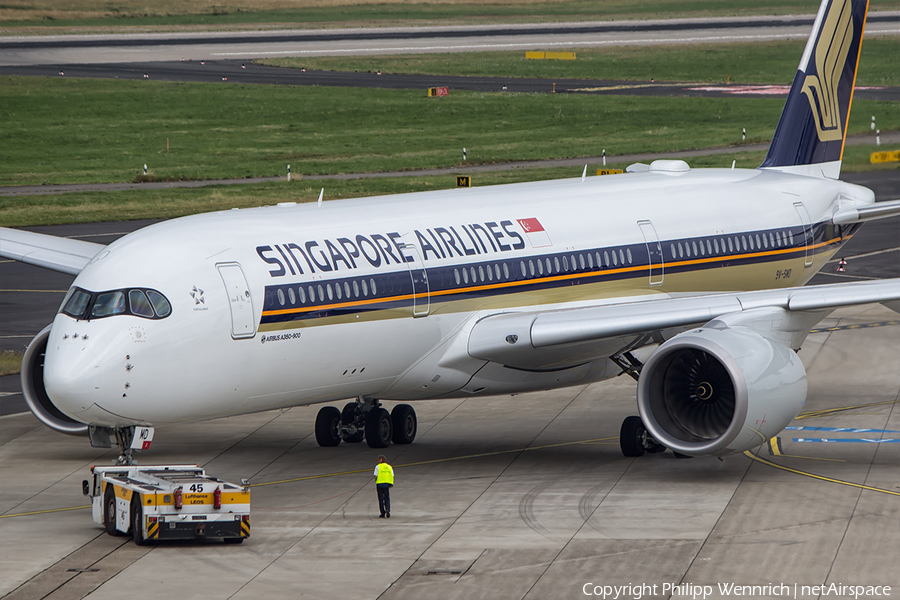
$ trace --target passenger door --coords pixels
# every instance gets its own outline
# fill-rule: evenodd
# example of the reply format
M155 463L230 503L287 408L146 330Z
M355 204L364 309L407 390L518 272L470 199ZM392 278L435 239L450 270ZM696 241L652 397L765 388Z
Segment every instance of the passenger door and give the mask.
M649 257L649 283L651 287L663 284L664 274L664 265L663 250L652 222L648 220L641 220L638 224L644 237Z
M427 273L423 261L421 253L418 246L410 241L410 236L404 236L398 244L405 258L410 274L412 285L412 296L413 316L418 318L428 316L430 308L430 291Z
M249 287L240 265L234 261L233 263L220 263L216 265L225 286L229 302L232 320L231 334L234 339L253 338L256 330L256 324Z

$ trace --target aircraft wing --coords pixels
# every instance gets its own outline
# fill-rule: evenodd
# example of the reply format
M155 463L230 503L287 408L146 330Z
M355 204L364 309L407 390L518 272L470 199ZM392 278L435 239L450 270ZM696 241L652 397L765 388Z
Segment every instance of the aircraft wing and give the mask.
M86 266L91 259L104 249L105 245L8 228L0 228L0 256L56 271L76 275Z
M561 367L558 357L568 355L574 360L606 351L637 336L646 335L644 343L661 340L660 332L699 326L718 319L782 332L786 342L805 338L809 329L829 312L839 307L871 303L882 303L900 313L900 278L873 281L672 298L665 296L627 303L544 312L505 313L486 317L475 324L469 336L468 351L471 356L518 368L540 368Z

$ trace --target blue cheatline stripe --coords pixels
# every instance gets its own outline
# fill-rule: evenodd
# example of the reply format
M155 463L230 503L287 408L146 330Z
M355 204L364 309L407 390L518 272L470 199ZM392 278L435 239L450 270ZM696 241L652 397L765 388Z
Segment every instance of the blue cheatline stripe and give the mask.
M806 426L789 426L785 428L785 430L798 431L819 431L832 432L855 433L900 433L898 430L877 429L855 428L816 427Z
M497 257L477 263L426 266L431 304L620 280L647 278L650 260L646 244L640 244L510 257ZM407 307L412 306L414 292L409 270L404 268L400 271L266 286L261 325L299 321ZM805 254L804 227L778 229L661 241L665 272L671 274L786 260L800 257ZM811 227L810 253L828 252L844 243L857 227L851 225L840 229L828 223L817 223ZM744 248L744 238L767 241L762 247ZM417 302L427 301L423 290L416 290ZM739 245L725 250L726 240L730 239ZM769 236L781 240L774 245L769 242ZM533 275L530 270L539 264L541 269ZM609 261L614 255L619 258L614 265ZM686 256L679 251L682 246L687 249ZM788 232L792 238L786 245ZM717 253L714 242L719 244Z
M855 438L793 438L793 442L804 443L900 443L900 439L893 439L889 438L881 439Z

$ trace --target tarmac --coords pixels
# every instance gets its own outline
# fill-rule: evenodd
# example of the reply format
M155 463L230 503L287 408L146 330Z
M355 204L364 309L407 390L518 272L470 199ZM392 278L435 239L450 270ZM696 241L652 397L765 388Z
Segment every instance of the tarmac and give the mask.
M117 452L91 448L86 439L64 436L43 426L23 407L14 376L1 379L3 415L0 422L0 596L9 600L115 598L141 590L170 590L180 598L441 598L576 598L620 594L619 598L731 598L738 594L718 586L788 586L738 590L753 598L826 598L819 585L892 586L892 596L900 593L900 383L900 316L877 304L833 312L808 338L800 354L808 372L810 389L803 413L791 426L833 429L783 431L774 442L721 461L709 458L679 460L670 452L631 459L621 456L617 437L623 418L636 412L633 381L625 377L592 385L511 396L416 402L420 430L415 444L375 450L362 443L320 449L312 433L318 405L157 429L152 448L138 457L141 464L198 463L223 480L250 479L252 487L252 537L239 547L215 543L169 543L140 547L123 537L110 537L93 520L79 486L93 464L112 463ZM21 345L50 320L71 277L12 262L1 263L0 278L23 288L0 293L0 343ZM812 283L900 276L900 221L888 219L868 224L847 246L847 272L828 265ZM106 243L148 221L43 227L32 229ZM396 473L391 519L380 519L371 473L379 453L386 454ZM896 171L847 175L874 190L878 199L896 199L900 181Z
M139 548L124 537L110 537L92 519L79 487L92 465L112 462L116 452L91 448L86 440L52 432L28 413L0 417L0 595L9 599L115 599L144 592L188 598L531 599L602 596L604 586L640 586L642 598L673 598L671 586L687 584L708 598L732 598L719 585L787 586L796 598L820 598L801 586L838 585L888 586L900 594L900 544L900 343L898 315L878 305L837 311L810 335L800 354L808 371L810 391L796 427L865 428L866 432L783 431L775 443L721 461L709 458L677 459L671 452L624 459L617 444L621 419L635 412L634 382L625 377L592 385L522 395L418 402L419 434L414 444L375 451L363 443L319 448L312 433L318 405L158 429L151 449L139 455L141 464L197 463L224 480L250 479L252 487L252 536L240 547L214 543L162 543ZM382 451L395 469L391 519L379 519L372 469ZM754 598L781 597L769 588L757 588ZM836 439L832 442L796 442L800 438Z

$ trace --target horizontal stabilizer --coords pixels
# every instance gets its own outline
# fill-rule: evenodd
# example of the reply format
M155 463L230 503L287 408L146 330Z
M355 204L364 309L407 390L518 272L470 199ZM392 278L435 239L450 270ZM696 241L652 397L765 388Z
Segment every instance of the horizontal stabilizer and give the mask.
M0 228L0 256L56 271L76 275L106 246L100 244L7 228Z
M847 224L900 216L900 200L887 202L880 202L862 207L844 208L835 213L832 218L832 222L836 224Z

